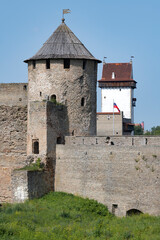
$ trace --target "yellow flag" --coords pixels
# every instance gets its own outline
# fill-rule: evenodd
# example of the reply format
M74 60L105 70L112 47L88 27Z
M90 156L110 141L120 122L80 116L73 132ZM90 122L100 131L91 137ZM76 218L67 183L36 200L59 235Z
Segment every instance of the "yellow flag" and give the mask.
M69 9L63 9L63 14L66 14L71 12L71 10Z

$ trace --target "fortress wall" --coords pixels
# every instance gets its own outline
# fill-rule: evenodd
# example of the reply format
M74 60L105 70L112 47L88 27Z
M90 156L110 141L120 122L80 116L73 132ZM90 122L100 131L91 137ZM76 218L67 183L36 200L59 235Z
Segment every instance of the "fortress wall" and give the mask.
M57 153L55 183L55 187L56 191L61 191L76 194L98 200L100 202L108 206L109 210L119 216L125 216L127 211L131 209L137 209L145 213L148 213L152 215L160 215L160 167L160 146L122 146L94 144L83 145L81 144L70 144L69 142L64 145L57 145ZM96 142L96 138L88 138L93 141ZM81 138L77 137L77 141Z
M53 157L55 153L55 148L58 140L60 144L61 143L64 143L65 137L67 135L69 135L69 122L67 112L67 107L64 105L55 105L55 104L51 102L47 102L47 151L48 157Z
M99 145L104 146L114 144L112 145L119 146L141 146L160 146L160 136L151 136L145 135L143 136L112 136L98 137L100 136L94 137L76 137L66 136L65 139L66 144L77 145Z
M26 147L27 125L27 107L21 106L12 106L14 107L6 106L0 106L0 166L16 166L21 163L22 166L23 162L23 156L26 156Z
M11 172L14 168L18 168L24 166L26 162L26 146L27 124L27 107L21 106L12 106L12 107L2 105L4 106L0 106L0 203L3 202L10 202L11 200Z
M57 142L57 138L60 137L64 142L64 136L69 133L68 132L68 122L67 111L66 106L59 105L55 105L54 103L47 101L32 101L34 102L30 102L29 106L28 119L28 149L27 151L28 155L33 155L33 146L32 141L36 138L39 142L39 154L35 154L37 158L42 156L49 157L55 157L55 147Z
M27 146L28 160L29 158L36 161L39 157L43 163L44 161L46 172L48 173L44 175L44 182L47 182L47 186L50 187L48 191L54 189L55 166L56 156L56 145L57 141L63 144L64 140L64 136L68 133L68 124L67 111L66 106L59 105L55 105L54 103L47 101L34 101L29 103L28 120L28 127ZM33 145L34 141L38 141L39 145L39 153L35 155Z
M27 104L27 90L28 84L26 83L9 83L7 84L0 84L0 105L13 106L26 106Z
M0 165L0 204L4 202L10 202L12 201L12 197L11 180L11 174L12 168L8 167L1 167Z
M12 191L12 202L23 202L28 199L38 198L42 196L50 191L50 186L48 183L47 179L48 173L45 171L30 171L22 170L16 171L12 171L11 177Z

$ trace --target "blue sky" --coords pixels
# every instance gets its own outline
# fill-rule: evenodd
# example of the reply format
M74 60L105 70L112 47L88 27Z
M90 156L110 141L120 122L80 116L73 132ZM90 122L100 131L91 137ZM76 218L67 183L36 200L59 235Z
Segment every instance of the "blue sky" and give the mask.
M76 35L96 58L103 60L104 55L107 57L107 62L129 62L132 55L136 57L133 59L134 74L134 78L137 82L137 88L135 91L135 96L137 99L137 105L135 109L135 122L145 121L145 129L149 129L153 126L160 125L160 73L159 75L160 64L160 0L154 0L83 0L79 1L75 0L61 0L57 1L53 0L0 0L0 23L1 35L0 44L1 60L0 83L19 82L27 82L27 64L23 63L24 60L34 55L57 27L61 23L62 13L62 9L69 8L72 12L65 16L66 23ZM101 111L100 94L100 90L98 90L98 111ZM98 79L101 79L102 69L102 64L99 64L98 75Z

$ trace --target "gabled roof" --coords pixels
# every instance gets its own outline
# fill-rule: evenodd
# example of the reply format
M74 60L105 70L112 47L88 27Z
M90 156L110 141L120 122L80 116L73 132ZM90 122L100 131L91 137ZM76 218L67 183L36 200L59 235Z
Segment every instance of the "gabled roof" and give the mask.
M105 63L103 66L102 79L98 81L100 82L107 81L135 81L133 80L132 67L132 63Z
M96 60L94 61L102 62L99 60L94 58L94 57L74 34L64 22L62 22L62 23L53 33L49 38L43 45L42 47L33 57L26 60L23 62L27 62L31 60L50 59L64 58L85 59Z

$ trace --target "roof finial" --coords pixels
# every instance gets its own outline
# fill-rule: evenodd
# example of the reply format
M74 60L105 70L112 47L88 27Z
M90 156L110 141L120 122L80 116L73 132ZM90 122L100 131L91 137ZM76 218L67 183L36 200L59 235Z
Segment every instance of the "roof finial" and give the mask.
M107 63L105 61L105 60L107 57L104 56L103 60L103 64Z
M64 23L65 19L64 18L64 14L67 14L71 12L71 10L69 9L63 9L62 19L62 23Z
M130 63L132 63L132 58L133 60L134 56L131 56Z

